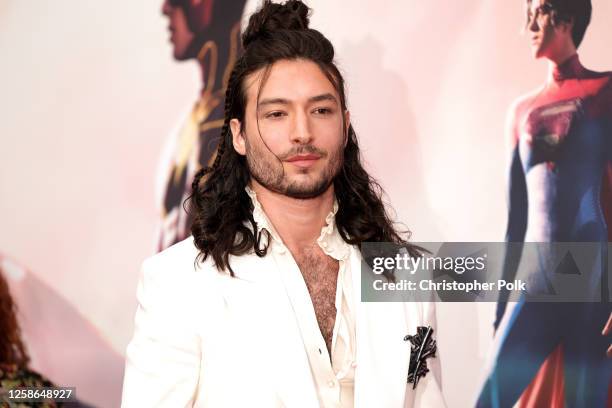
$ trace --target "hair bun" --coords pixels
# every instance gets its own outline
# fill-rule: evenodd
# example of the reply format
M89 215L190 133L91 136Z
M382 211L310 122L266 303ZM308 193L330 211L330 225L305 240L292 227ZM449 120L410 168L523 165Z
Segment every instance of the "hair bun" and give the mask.
M254 41L260 38L265 38L268 33L279 30L304 30L308 29L309 23L309 13L310 9L300 0L288 0L284 4L274 3L269 0L265 0L260 9L251 16L247 27L242 36L243 47L245 48Z

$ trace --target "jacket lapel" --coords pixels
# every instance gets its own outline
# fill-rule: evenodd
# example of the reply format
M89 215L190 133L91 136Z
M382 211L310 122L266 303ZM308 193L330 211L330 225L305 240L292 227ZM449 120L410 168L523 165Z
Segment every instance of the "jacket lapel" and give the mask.
M265 353L268 357L265 362L268 366L266 370L270 377L252 379L277 394L277 399L283 403L278 406L297 407L307 407L318 406L318 400L308 360L297 322L282 282L277 274L277 266L273 264L272 256L261 258L250 258L250 262L244 264L234 261L233 268L236 274L236 278L225 278L222 287L223 295L227 309L236 323L249 329L250 343L259 349L252 353ZM257 406L257 401L252 401L252 406Z

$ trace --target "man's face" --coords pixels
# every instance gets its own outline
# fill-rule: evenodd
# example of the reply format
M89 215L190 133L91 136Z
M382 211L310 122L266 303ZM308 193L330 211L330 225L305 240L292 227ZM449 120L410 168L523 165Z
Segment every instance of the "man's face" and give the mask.
M194 33L190 31L184 11L182 7L170 4L169 0L165 0L162 6L162 14L169 18L169 23L168 27L170 34L170 40L173 46L173 55L176 60L183 60L188 58L187 51L194 37Z
M571 27L566 23L561 23L556 26L553 25L552 16L553 9L551 4L546 0L532 0L528 5L528 29L531 42L531 47L534 58L539 58L543 57L551 59L561 51L561 49L566 42L564 42L566 36L571 35Z
M245 155L252 178L266 189L295 198L314 198L327 190L343 164L343 151L346 141L343 118L348 129L349 112L343 112L338 94L331 82L316 64L307 60L282 60L273 64L261 89L264 70L260 70L248 76L244 82L247 101L245 115L246 125L240 130L240 123L236 118L230 122L234 147L239 154Z

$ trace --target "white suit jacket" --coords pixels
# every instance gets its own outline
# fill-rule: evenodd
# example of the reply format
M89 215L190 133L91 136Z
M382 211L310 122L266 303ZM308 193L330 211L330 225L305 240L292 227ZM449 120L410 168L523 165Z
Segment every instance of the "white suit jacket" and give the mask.
M286 292L270 272L276 266L270 254L262 258L252 255L229 258L236 277L218 272L210 259L201 264L194 265L198 252L191 237L144 261L137 293L139 304L136 315L134 336L128 347L122 402L122 407L263 407L314 408L319 406L317 395L304 345ZM415 391L407 381L411 343L404 341L404 335L416 333L417 326L436 326L433 303L360 303L361 283L360 254L357 248L351 246L351 270L355 292L356 357L355 380L355 407L372 408L431 407L445 407L440 387L439 362L436 358L427 360L430 372L420 380Z

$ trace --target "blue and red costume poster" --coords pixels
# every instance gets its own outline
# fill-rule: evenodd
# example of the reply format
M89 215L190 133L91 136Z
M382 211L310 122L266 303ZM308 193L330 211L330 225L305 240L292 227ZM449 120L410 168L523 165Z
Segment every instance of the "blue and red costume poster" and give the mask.
M590 275L602 296L607 297L606 287L607 245L610 235L610 198L612 155L612 73L598 73L583 68L578 55L574 56L554 69L543 87L519 101L514 111L511 132L513 151L510 179L510 202L507 238L508 242L601 242L601 257L595 260ZM499 303L497 316L498 340L495 344L495 364L479 400L479 406L505 406L514 404L540 369L539 374L523 397L523 406L555 406L563 403L563 390L567 406L605 407L612 366L605 358L606 338L600 334L610 312L608 301L585 303L530 303L521 299L511 312L505 311L505 303ZM533 264L534 273L543 276L548 272Z

